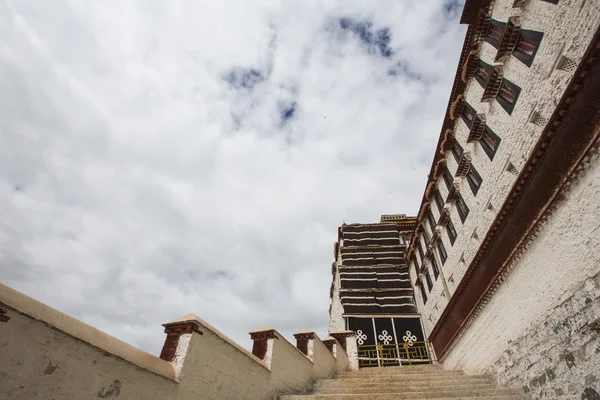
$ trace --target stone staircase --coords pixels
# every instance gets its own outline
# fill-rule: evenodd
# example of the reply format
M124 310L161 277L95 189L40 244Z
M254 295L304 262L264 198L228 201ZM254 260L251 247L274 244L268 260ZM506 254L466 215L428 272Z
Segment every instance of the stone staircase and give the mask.
M358 371L342 373L334 378L317 381L312 394L300 395L288 395L280 396L278 400L348 400L352 399L363 400L420 399L452 400L469 399L496 400L524 400L530 398L518 389L511 389L499 387L492 376L487 375L475 376L466 375L460 371L448 371L437 365L422 365L420 366L410 366L362 369Z

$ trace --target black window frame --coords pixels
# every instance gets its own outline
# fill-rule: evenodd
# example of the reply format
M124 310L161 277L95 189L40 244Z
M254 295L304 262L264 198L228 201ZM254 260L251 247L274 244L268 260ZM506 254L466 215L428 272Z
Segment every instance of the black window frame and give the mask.
M448 218L448 221L446 225L446 230L450 240L451 245L453 246L455 242L457 237L457 233L451 218Z
M460 115L461 118L470 129L472 125L475 118L477 114L476 110L470 105L466 102L464 102L464 106L462 111ZM471 116L471 118L468 117ZM456 140L455 143L457 143Z
M450 238L450 243L453 247L456 240L457 235L456 232L456 228L454 228L454 224L452 222L452 218L448 218L448 222L446 225L446 233L448 233L448 237Z
M448 190L450 190L452 186L454 178L452 174L450 172L447 166L448 165L444 165L442 172L442 177L445 183Z
M498 20L491 19L489 23L488 32L487 32L484 40L489 43L494 47L497 49L499 48L501 37L502 39L502 33L505 31L506 27L506 22L496 21ZM492 26L496 26L501 33L500 38L496 39L490 36L489 35L492 30Z
M430 275L429 270L426 268L424 272L429 292L433 289L433 282Z
M479 60L479 64L475 71L474 76L474 77L479 84L485 89L488 82L491 76L493 70L493 66L484 62L481 60ZM487 78L480 75L478 72L481 68L487 71Z
M456 208L463 225L466 220L470 212L470 210L463 198L462 195L458 194L457 196L456 203Z
M496 153L501 142L501 138L493 132L490 127L486 125L483 135L479 142L483 149L486 154L487 154L492 162ZM492 142L496 143L495 148L492 148L486 140L485 141L486 136L491 139Z
M434 276L434 280L435 278L436 282L440 274L439 267L436 260L434 254L431 258L431 263Z
M424 306L427 303L428 299L424 285L424 283L422 282L420 282L420 286L419 284L421 294L423 301Z
M498 21L494 19L490 19L490 23L488 27L488 30L485 35L485 39L484 40L496 48L500 47L500 40L502 40L502 34L506 28L506 22ZM493 26L496 26L501 33L499 39L494 39L493 37L489 36Z
M514 109L520 95L521 88L516 85L505 78L502 81L499 92L496 96L496 100L509 115L511 115ZM502 96L503 89L511 90L515 93L512 101L507 99Z
M442 211L444 206L444 202L440 192L439 189L436 189L434 195L434 200L438 209L441 214Z
M540 0L542 1L550 3L555 5L559 3L559 0Z
M415 267L415 271L417 276L419 275L420 265L417 259L416 254L414 258Z
M424 257L424 252L421 245L421 243L419 240L418 245L418 252L421 258L421 263L423 263Z
M474 196L476 196L481 186L483 179L474 167L475 166L471 165L468 172L466 176L467 181L471 189Z
M436 232L435 231L436 222L432 212L430 208L427 213L427 219L432 232Z
M463 152L464 151L462 147L459 143L458 141L455 141L451 149L451 152L457 163L459 163L462 156Z
M512 55L528 67L532 67L531 66L539 48L544 35L543 32L529 30L519 29L519 37L514 49ZM535 47L532 53L528 54L518 49L522 38L526 38L536 41Z
M440 256L440 259L442 263L442 265L444 265L448 257L447 254L445 247L442 241L443 240L440 240L437 245L438 252Z
M423 229L423 236L426 248L429 246L430 242L430 236L425 225L423 224L422 223Z

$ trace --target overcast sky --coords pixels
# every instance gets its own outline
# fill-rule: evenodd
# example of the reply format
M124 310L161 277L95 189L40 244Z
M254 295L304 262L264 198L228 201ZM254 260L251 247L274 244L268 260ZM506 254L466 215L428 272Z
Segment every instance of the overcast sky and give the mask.
M325 338L328 319L330 272L338 226L345 222L378 222L382 213L417 213L440 130L466 28L457 22L463 5L436 0L169 0L2 0L0 4L0 281L143 349L158 355L164 340L161 324L188 313L195 313L246 347L251 347L248 332L269 324L293 341L292 333L309 328Z

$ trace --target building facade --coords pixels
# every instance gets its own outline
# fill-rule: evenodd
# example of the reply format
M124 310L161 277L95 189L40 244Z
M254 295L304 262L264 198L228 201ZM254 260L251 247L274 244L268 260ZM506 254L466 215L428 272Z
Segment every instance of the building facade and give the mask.
M421 322L415 305L413 292L405 259L405 250L415 226L416 218L403 215L382 215L380 223L366 224L344 224L338 230L338 240L333 247L335 260L332 266L332 274L330 320L329 332L348 330L356 332L360 367L396 365L403 363L427 361L427 356ZM404 342L411 342L411 352L401 351Z
M497 372L503 384L518 386L539 397L599 399L600 305L600 165L597 159L600 127L600 69L599 1L539 0L467 0L460 21L468 27L443 125L406 258L426 338L430 340L440 361L448 368L461 368L470 373Z

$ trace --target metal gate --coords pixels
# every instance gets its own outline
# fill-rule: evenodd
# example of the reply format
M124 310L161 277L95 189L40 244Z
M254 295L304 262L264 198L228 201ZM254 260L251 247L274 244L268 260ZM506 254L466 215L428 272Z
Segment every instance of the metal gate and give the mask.
M359 363L359 367L377 367L407 365L427 363L431 362L429 343L424 340L419 318L401 318L386 317L382 318L348 318L348 328L356 332Z

